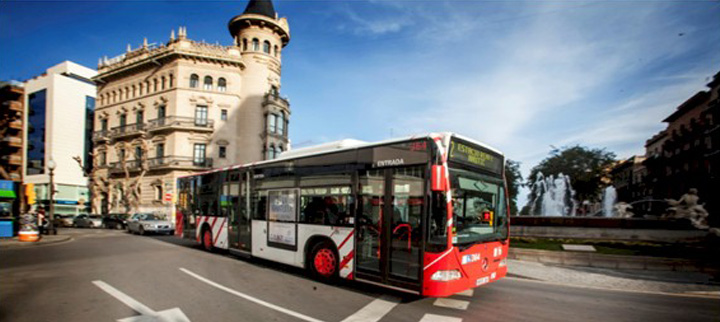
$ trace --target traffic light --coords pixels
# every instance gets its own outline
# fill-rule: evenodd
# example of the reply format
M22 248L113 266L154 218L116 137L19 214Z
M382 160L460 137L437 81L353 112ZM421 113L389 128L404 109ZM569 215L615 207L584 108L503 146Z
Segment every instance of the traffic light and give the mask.
M27 198L27 203L28 205L32 205L36 203L36 193L34 188L34 184L30 183L25 185L25 195Z

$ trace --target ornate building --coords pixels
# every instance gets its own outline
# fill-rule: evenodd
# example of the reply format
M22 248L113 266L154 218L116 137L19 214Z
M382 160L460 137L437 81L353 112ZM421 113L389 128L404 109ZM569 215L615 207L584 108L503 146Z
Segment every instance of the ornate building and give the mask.
M120 213L138 211L172 213L176 181L178 177L213 168L274 158L281 152L288 149L288 128L290 109L288 101L280 96L282 50L290 41L289 27L286 18L278 18L270 0L250 0L244 13L231 19L228 28L233 39L233 46L223 46L190 40L184 27L172 32L168 43L156 45L145 42L138 48L128 48L126 53L112 59L102 58L98 65L98 74L94 79L98 85L94 136L94 169L92 184L95 211Z

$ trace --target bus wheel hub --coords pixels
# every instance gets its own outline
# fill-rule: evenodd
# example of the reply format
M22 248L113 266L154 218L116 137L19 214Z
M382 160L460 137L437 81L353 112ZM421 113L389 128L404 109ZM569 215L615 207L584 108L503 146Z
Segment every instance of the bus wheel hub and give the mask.
M329 276L333 274L335 270L335 264L336 262L334 253L330 250L326 248L323 248L316 253L314 260L314 264L317 272L324 276Z

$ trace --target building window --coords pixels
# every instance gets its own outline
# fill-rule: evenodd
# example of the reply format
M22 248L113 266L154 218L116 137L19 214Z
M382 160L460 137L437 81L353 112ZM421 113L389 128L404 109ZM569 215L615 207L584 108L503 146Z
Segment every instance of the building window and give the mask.
M125 130L123 129L127 124L127 115L125 114L121 114L119 119L121 131Z
M219 158L223 158L222 159L226 158L226 147L224 146L219 146Z
M274 56L277 57L278 55L278 47L276 44L274 47Z
M277 151L276 151L278 158L280 155L284 150L283 146L281 144L277 147Z
M221 112L221 120L226 121L228 116L228 114L227 109L222 109Z
M158 105L157 117L159 120L165 118L166 114L166 106L164 105L160 105L159 107Z
M190 78L190 87L193 88L197 88L199 84L199 76L196 74L192 74Z
M276 126L277 122L276 115L274 114L269 114L268 117L268 132L271 133L275 133L276 131Z
M271 86L270 93L272 96L277 97L279 95L279 91L277 87L275 86Z
M106 119L101 119L101 131L106 132L108 129L108 120Z
M212 90L213 84L213 80L211 76L205 76L204 79L204 90Z
M160 143L156 145L156 158L160 158L164 157L164 143Z
M120 149L120 152L118 157L121 162L125 160L126 156L126 150L124 149Z
M159 184L154 186L155 192L155 200L162 201L163 199L163 192L162 185Z
M161 79L161 89L164 90L166 85L166 80L165 76L162 76Z
M138 110L136 114L136 124L139 126L143 124L144 122L144 113L142 110Z
M174 77L171 73L169 76L169 88L172 88L173 87Z
M263 42L263 52L267 54L270 54L270 50L271 46L269 40L268 42L267 40Z
M153 92L157 92L158 90L158 81L157 79L153 79Z
M277 133L282 135L283 133L284 135L284 115L285 114L281 113L278 115L277 126Z
M259 51L259 40L256 38L252 40L252 50L255 51Z
M218 81L218 91L223 92L227 91L226 90L226 79L224 78L219 78Z
M202 126L206 126L208 122L207 118L208 108L207 106L200 106L200 105L196 107L195 114L195 125Z
M274 145L271 144L269 148L267 150L267 154L266 158L267 160L271 160L275 158L275 149Z
M137 89L136 85L133 85L132 88L132 96L133 98L137 96Z
M206 160L206 144L194 144L194 146L193 161L195 165L204 165Z
M247 40L245 37L242 42L243 42L242 47L242 49L243 51L247 51L248 48L247 47L248 45Z

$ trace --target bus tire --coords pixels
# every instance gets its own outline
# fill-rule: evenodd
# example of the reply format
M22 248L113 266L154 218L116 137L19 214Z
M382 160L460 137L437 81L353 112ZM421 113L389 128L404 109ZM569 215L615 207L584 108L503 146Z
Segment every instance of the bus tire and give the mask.
M206 251L212 252L214 249L213 243L212 232L209 228L206 228L202 230L201 238L201 242L203 247Z
M330 282L338 278L339 271L338 267L339 261L338 253L333 243L326 240L316 243L312 248L309 259L308 266L313 277L324 282Z

